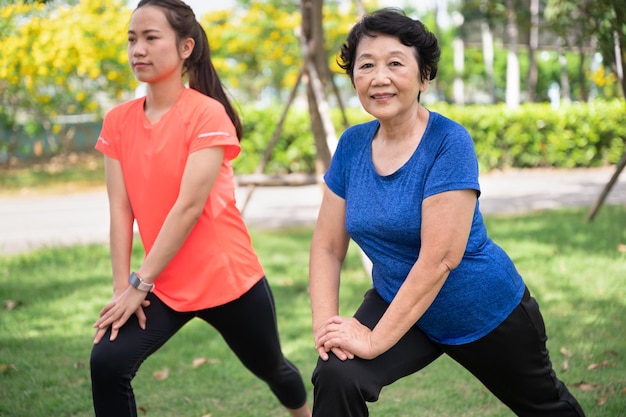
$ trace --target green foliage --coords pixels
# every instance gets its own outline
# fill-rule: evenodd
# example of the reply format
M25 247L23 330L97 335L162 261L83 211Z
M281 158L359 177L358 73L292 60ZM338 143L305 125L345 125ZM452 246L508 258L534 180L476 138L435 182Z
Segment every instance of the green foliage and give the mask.
M540 212L522 216L486 217L486 223L492 238L510 254L542 309L546 321L551 359L559 375L580 401L588 417L616 417L625 410L626 340L623 336L623 321L626 314L626 296L623 278L626 274L626 253L619 248L626 242L626 208L606 205L593 223L583 223L585 208ZM100 244L83 247L49 248L0 259L0 415L13 417L92 416L88 362L93 332L92 325L100 309L112 296L108 249ZM209 414L215 417L242 417L287 416L267 387L244 368L215 331L200 320L193 320L142 365L133 384L141 414L156 417L196 417ZM308 229L270 231L252 230L252 240L263 263L275 297L278 323L284 352L301 371L312 402L310 377L317 357L312 345L307 280L308 250L312 231ZM450 359L443 357L419 373L406 377L384 389L378 402L371 406L372 416L475 417L507 417L511 415L476 379ZM343 271L340 296L343 315L352 315L370 284L364 273L355 247L351 246ZM143 253L136 244L133 253L133 266L142 260ZM202 366L194 366L194 359L204 359ZM154 373L163 375L166 369L168 377L158 380Z
M86 113L102 114L102 94L118 102L137 84L126 64L125 35L130 14L127 4L121 0L55 1L44 3L21 1L16 2L0 1L0 162L10 162L14 155L44 157L75 150L72 126L59 122L57 116ZM593 166L616 162L624 150L624 108L616 102L573 105L555 111L544 105L526 106L516 112L509 112L501 107L470 106L459 109L441 104L432 106L467 126L474 137L482 169L542 166ZM297 34L301 24L299 9L295 3L271 0L263 1L239 0L237 10L211 12L200 18L207 31L215 64L225 84L241 102L279 103L295 84L301 60ZM314 172L315 151L306 110L294 109L291 113L265 173ZM247 133L244 139L242 156L234 162L238 173L250 173L255 169L272 135L282 109L273 103L263 112L246 103L242 112ZM331 71L337 72L336 53L358 14L355 4L334 0L324 4L325 46ZM598 97L617 97L619 88L614 75L601 66L593 73L580 73L585 63L573 53L567 53L567 70L573 95L580 97L594 84ZM439 38L442 54L437 81L433 86L439 96L449 100L452 96L453 65L452 44L456 28L437 28L434 13L427 12L419 16ZM481 91L486 83L481 49L474 44L467 44L464 80L469 91ZM551 83L560 81L561 69L556 52L540 52L538 99L545 100ZM476 22L486 17L495 27L502 24L505 10L500 2L467 1L466 20ZM501 99L505 90L506 50L496 42L495 69L496 98ZM528 66L527 55L519 54L523 74ZM378 0L364 1L367 10L378 8ZM559 29L565 31L574 24L570 16ZM555 0L550 3L577 6L570 0ZM346 91L352 88L344 78L337 83ZM343 129L335 110L336 130L340 133ZM558 9L554 19L572 14ZM351 122L364 121L369 116L361 115ZM597 11L615 17L604 8Z
M542 0L539 19L540 35L540 48L537 52L538 68L537 101L548 101L547 93L551 83L561 84L561 71L567 76L571 98L587 101L590 90L594 88L594 97L611 98L625 96L616 80L615 34L621 37L622 53L626 44L625 15L619 12L623 7L619 0L586 1L572 0ZM481 24L487 23L494 37L494 74L497 100L502 101L506 87L508 40L506 28L508 13L505 2L498 0L464 0L459 3L459 9L464 18L464 24L458 28L458 33L466 43L464 77L469 91L475 90L484 91L486 77L482 54ZM528 89L529 56L527 35L531 26L528 2L513 0L520 37L519 44L520 83L522 92ZM452 97L451 76L438 77L444 87L443 92L449 101ZM598 69L588 70L590 61L597 58L596 53L602 54L602 62ZM442 60L451 60L445 56L452 53L446 46L451 41L440 38L442 45ZM559 55L568 61L561 67Z
M592 38L596 43L594 46L603 57L603 65L612 69L614 73L618 74L617 61L623 67L626 62L626 53L624 49L626 42L626 15L623 11L624 3L620 0L587 1L569 0L548 0L545 9L545 17L552 31L556 32L570 47L580 48L589 44ZM622 82L622 98L626 93L626 83ZM621 55L616 55L616 51L621 49Z
M18 1L0 8L0 95L0 111L3 127L9 131L17 131L19 124L36 124L50 136L59 136L58 147L62 147L72 132L58 116L93 114L101 115L103 98L118 100L137 84L129 68L125 49L127 22L131 12L123 0L91 0L79 2L51 2L45 5L35 2L28 4ZM0 135L0 152L11 157L21 144L17 135Z
M309 172L314 165L316 152L309 121L308 111L299 111L292 109L288 114L277 144L273 151L265 171L267 173L282 174L296 172ZM271 107L263 110L248 108L243 111L244 137L241 142L242 148L242 154L234 162L235 173L252 173L258 165L277 127L278 120L283 110L277 107Z
M290 109L281 130L278 141L271 154L271 158L263 172L269 174L305 173L310 174L315 173L314 167L316 154L313 136L310 126L308 109L294 107ZM241 142L242 148L241 155L232 163L236 174L248 174L255 171L275 132L280 117L284 109L277 106L272 106L262 109L249 107L242 110L244 129L244 137ZM360 121L370 118L359 110L352 109L348 111L348 120ZM341 113L335 109L331 114L339 133L343 129Z
M301 65L301 52L299 35L301 31L301 15L297 2L270 1L239 1L236 10L220 10L207 13L199 19L207 33L215 66L225 84L243 100L259 100L281 101L295 85ZM330 69L337 71L336 53L358 15L355 4L351 2L335 1L325 1L323 12L324 38ZM377 0L368 0L363 2L368 9L377 8Z
M502 105L487 105L455 106L442 103L427 107L464 125L473 137L481 170L486 172L494 169L544 167L568 168L579 167L594 167L617 163L626 150L626 114L624 101L596 101L589 104L578 103L554 109L547 104L526 104L515 110L511 110ZM272 154L272 159L264 172L270 174L299 172L304 173L314 173L315 148L308 118L308 109L293 109L289 112L277 146ZM254 171L272 136L282 110L276 107L269 107L262 110L250 108L243 110L246 133L242 142L243 154L233 163L237 174L246 174ZM370 120L371 116L357 109L348 109L349 123L357 123ZM338 134L343 131L339 111L335 109L332 114Z
M554 109L547 104L524 104L516 110L507 109L504 105L479 105L457 106L440 103L426 107L460 123L467 128L473 138L481 170L485 172L495 169L545 167L563 168L604 166L617 163L626 150L626 114L624 101L595 101L589 104L577 103ZM310 126L308 108L293 107L289 111L281 130L277 143L263 172L267 174L282 174L297 173L314 174L316 151ZM232 162L236 174L252 174L258 166L271 141L284 108L272 105L262 109L250 105L240 109L244 125L241 155ZM346 113L349 123L354 124L370 120L371 116L359 108L349 108ZM344 131L343 120L338 109L332 109L331 114L338 136ZM98 132L96 126L80 134L80 138L87 140L97 137ZM20 180L6 174L0 184L4 186ZM53 175L58 175L64 169L58 164L54 164ZM43 164L41 173L49 171ZM26 186L37 186L28 180ZM33 153L23 149L25 154Z
M433 109L457 121L466 127L473 137L481 169L485 171L504 168L553 167L565 168L582 167L593 167L617 163L626 150L626 115L623 101L615 101L607 102L597 101L589 104L578 103L553 109L548 104L524 104L517 110L511 110L503 106L472 106L458 107L441 105L433 106Z

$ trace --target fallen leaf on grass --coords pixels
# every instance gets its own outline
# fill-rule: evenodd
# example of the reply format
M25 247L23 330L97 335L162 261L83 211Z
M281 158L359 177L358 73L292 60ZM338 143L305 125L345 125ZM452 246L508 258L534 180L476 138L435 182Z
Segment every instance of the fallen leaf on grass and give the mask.
M212 364L219 363L219 359L203 358L197 358L193 360L192 365L194 369L204 364Z
M567 357L572 357L573 355L569 350L564 347L561 347L560 349L560 353Z
M169 374L169 370L170 369L166 368L165 369L153 372L153 375L154 379L159 380L164 380L168 378Z
M604 368L608 366L609 364L608 360L605 360L599 363L594 363L590 364L587 368L587 370L595 370Z
M601 406L607 402L609 397L607 396L609 395L602 395L596 400L596 404L599 406Z
M582 391L585 392L591 392L596 390L602 387L601 385L597 385L586 383L581 381L572 385L578 388Z
M15 365L11 364L4 364L0 363L0 373L2 373L6 372L10 370L15 371L17 371L17 367Z
M596 401L597 406L601 406L607 402L610 396L613 396L615 393L615 388L611 386L611 387L608 388L608 392L603 393Z
M566 360L565 359L562 363L561 368L561 372L565 373L566 372L568 371L569 365L568 361Z
M622 253L626 253L626 244L618 244L617 249L618 252Z
M604 405L609 399L609 398L615 394L615 387L611 386L605 389L604 385L596 384L598 385L582 382L572 384L584 392L590 392L598 390L602 390L597 394L599 395L595 401L598 406ZM621 392L626 394L626 387Z
M625 395L626 395L626 388L625 388L621 390L620 393L620 394Z
M20 306L23 305L23 302L14 300L7 299L9 300L4 300L3 303L6 309L10 311L15 309Z

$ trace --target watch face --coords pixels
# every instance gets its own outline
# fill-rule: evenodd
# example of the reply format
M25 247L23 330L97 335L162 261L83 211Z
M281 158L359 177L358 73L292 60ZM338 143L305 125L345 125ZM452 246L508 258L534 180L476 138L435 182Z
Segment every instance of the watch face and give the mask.
M135 288L139 290L149 292L153 290L154 286L154 284L149 284L142 281L137 274L133 272L134 273L131 273L128 280L131 285Z

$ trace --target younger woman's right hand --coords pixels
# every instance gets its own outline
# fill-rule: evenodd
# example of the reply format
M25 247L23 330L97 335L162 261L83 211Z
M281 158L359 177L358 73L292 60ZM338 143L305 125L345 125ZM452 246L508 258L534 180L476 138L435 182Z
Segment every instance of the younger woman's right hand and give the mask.
M100 317L93 327L97 329L94 338L94 344L98 344L101 340L109 327L111 325L111 335L109 339L112 343L116 339L120 328L125 324L129 317L133 314L137 316L140 327L145 330L146 324L146 317L143 308L150 306L150 301L145 299L147 293L129 286L124 292L119 295L114 295L112 301L105 305L100 312Z

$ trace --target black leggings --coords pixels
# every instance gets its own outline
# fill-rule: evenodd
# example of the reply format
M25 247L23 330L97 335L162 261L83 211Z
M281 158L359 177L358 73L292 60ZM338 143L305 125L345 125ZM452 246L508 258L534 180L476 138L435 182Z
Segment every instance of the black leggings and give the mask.
M554 373L545 344L547 339L543 320L536 302L527 289L519 305L501 325L484 337L472 343L454 346L434 343L415 326L391 349L372 360L356 359L341 361L331 353L328 361L319 360L313 375L314 393L313 417L361 417L368 416L367 402L377 401L382 388L425 367L443 354L447 354L477 377L486 387L518 416L529 417L583 417L584 413L576 400ZM374 327L389 306L375 291L370 290L355 315L359 321L370 328Z
M91 370L92 390L95 413L98 417L111 417L138 416L131 382L142 362L157 350L185 324L193 318L198 317L215 327L238 358L252 373L267 383L283 406L295 410L306 403L306 391L299 370L282 355L277 328L273 297L267 280L264 278L240 298L224 305L195 312L176 312L167 306L151 293L146 297L152 303L144 310L147 318L146 329L142 331L134 314L120 330L117 338L113 343L108 340L110 329L100 343L93 346L91 357Z

